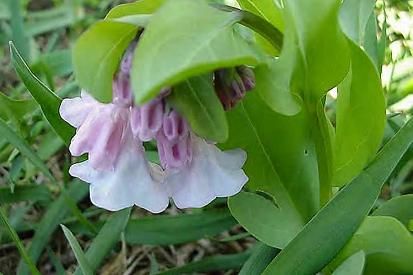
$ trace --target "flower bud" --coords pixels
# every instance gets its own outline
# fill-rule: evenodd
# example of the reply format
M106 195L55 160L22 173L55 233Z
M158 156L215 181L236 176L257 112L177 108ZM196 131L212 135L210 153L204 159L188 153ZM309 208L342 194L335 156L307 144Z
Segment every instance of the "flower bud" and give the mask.
M224 107L225 110L228 110L235 106L238 101L242 100L246 93L255 87L255 79L253 71L249 68L245 66L235 67L237 68L225 69L221 69L214 72L214 84L216 93Z

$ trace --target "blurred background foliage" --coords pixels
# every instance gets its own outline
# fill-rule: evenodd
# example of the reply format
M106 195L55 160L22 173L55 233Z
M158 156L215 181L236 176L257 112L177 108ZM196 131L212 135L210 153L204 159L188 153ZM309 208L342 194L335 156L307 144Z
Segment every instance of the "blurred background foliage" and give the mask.
M124 231L121 215L115 216L90 204L87 185L71 179L67 171L71 161L63 143L50 128L37 106L12 68L8 41L12 40L33 71L45 84L62 97L78 95L79 88L72 75L71 46L75 40L90 24L103 17L114 6L127 1L110 0L0 0L0 120L0 162L0 201L1 213L18 235L21 247L25 250L42 274L65 274L64 270L75 271L77 264L75 257L58 224L64 224L73 232L88 257L93 254L97 266L105 259L100 274L154 274L171 267L179 267L166 274L180 274L186 272L222 272L217 274L235 274L249 256L256 241L238 225L228 212L225 200L218 200L203 210L179 211L172 207L163 215L147 216L147 212L134 208ZM413 111L413 1L379 0L376 5L378 36L385 35L387 44L382 76L388 103L388 120L384 141L390 139ZM379 204L397 195L413 193L413 147L404 157L383 191ZM4 274L27 274L27 267L19 253L19 244L9 236L6 225L0 222L0 271ZM120 245L107 247L107 254L98 255L95 247L112 241L101 236L91 243L107 220L107 226L122 233ZM328 112L334 119L334 95ZM8 142L5 135L14 135L15 145ZM50 170L53 180L47 176Z

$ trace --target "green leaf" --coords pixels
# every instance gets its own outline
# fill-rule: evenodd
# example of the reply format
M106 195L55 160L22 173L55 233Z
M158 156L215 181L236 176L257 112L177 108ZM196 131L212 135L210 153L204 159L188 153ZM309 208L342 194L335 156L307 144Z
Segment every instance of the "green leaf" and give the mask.
M44 115L54 130L62 139L67 145L69 144L71 139L74 134L74 129L61 118L59 114L59 110L61 99L43 84L30 70L25 62L22 58L17 50L11 42L10 47L12 63L16 71L28 90L39 105Z
M65 194L61 194L53 203L48 206L48 209L37 226L36 230L28 249L28 253L35 263L37 262L47 244L48 244L53 235L53 233L66 216L70 213L70 209L66 208ZM88 185L85 183L77 181L72 181L67 191L68 195L75 201L79 201L85 197L88 193ZM20 261L17 274L28 274L27 266L21 261Z
M90 265L88 261L85 256L85 255L76 238L68 228L63 225L61 225L62 231L63 229L64 234L70 245L78 263L84 275L90 275L94 274Z
M243 10L246 10L260 16L269 22L282 31L284 28L284 24L282 16L282 10L275 1L271 0L237 0Z
M48 53L43 54L35 64L33 64L32 69L34 71L38 70L41 71L41 66L46 66L54 75L59 76L66 76L73 72L72 59L71 50L66 49L64 50L58 50Z
M360 172L376 153L381 143L384 131L385 121L385 100L380 78L374 65L366 54L356 45L349 41L352 62L350 71L348 75L338 87L338 93L336 117L336 128L334 168L335 170L333 184L336 186L341 186L347 183L352 179Z
M56 255L49 247L47 251L51 262L52 263L57 275L65 275L66 273L64 268L58 257Z
M221 255L213 256L194 262L188 264L181 267L174 268L164 272L156 273L159 275L173 275L190 274L200 272L207 272L224 270L235 269L239 268L246 261L250 254L250 250L242 253L226 255Z
M282 235L273 234L267 229L249 232L267 244L281 248L291 239L285 239L286 236L293 236L297 229L302 226L315 214L319 207L319 189L317 161L314 141L312 136L313 126L308 114L305 110L294 116L283 116L271 110L263 101L257 93L248 93L242 102L237 105L234 109L227 113L229 126L229 139L225 144L219 145L225 149L242 148L247 152L248 158L243 168L249 178L247 187L252 190L264 191L274 198L280 213L276 216L284 218L271 223L273 231L290 232ZM229 197L229 203L231 211L237 208L244 209L243 202L235 197ZM243 218L243 209L232 213L237 220L244 226L243 221L248 219ZM264 211L265 202L257 202L260 210ZM253 227L266 226L262 221ZM266 232L269 234L259 236L259 232ZM277 212L274 206L271 213ZM260 198L249 198L255 201ZM268 215L266 212L258 215Z
M62 189L62 194L66 194L65 198L66 206L66 207L70 209L74 216L79 222L82 225L90 231L91 233L96 234L98 233L96 227L86 218L82 212L78 207L75 201L67 194L66 190Z
M228 211L205 211L195 214L183 214L175 216L166 215L145 217L134 220L130 220L125 231L125 238L127 243L134 245L142 244L159 245L163 245L180 244L198 240L200 239L214 236L233 227L236 223Z
M246 10L255 14L261 17L272 24L281 31L285 30L284 29L284 22L282 16L282 10L276 2L272 0L237 0L243 10ZM256 39L257 43L263 47L270 55L274 55L278 54L278 50L271 45L267 40L260 35L256 34Z
M1 207L0 208L0 220L5 226L7 231L13 240L19 252L22 257L22 259L28 266L32 274L39 275L41 274L38 270L30 257L24 247L16 232L12 227L3 211Z
M254 236L261 241L273 247L283 247L299 233L302 227L302 224L297 222L292 215L286 215L285 211L281 211L275 204L273 201L257 194L244 192L242 192L229 199L228 204L232 214L243 227ZM281 224L286 224L286 226L282 226Z
M213 85L212 75L205 75L191 78L175 86L171 95L167 98L169 103L178 110L189 123L193 131L200 136L209 140L220 142L224 142L228 137L228 127L224 109L220 101L216 95Z
M108 254L114 246L120 239L120 234L124 231L128 221L131 211L131 207L112 214L110 218L107 220L90 246L86 252L85 256L89 263L92 270L95 272ZM75 274L81 274L79 267L75 272Z
M366 31L369 19L375 5L375 0L367 0L363 1L355 0L345 0L342 5L339 16L341 27L344 33L352 40L359 45L363 45L365 41Z
M6 204L19 202L24 201L33 201L31 202L40 201L49 201L52 199L51 194L47 187L44 185L22 185L24 186L17 185L14 188L13 194L10 190L10 187L0 187L0 203Z
M285 113L285 107L279 101L283 96L287 96L289 105L294 107L294 101L291 94L299 95L311 110L315 109L319 101L329 90L337 85L346 75L349 65L349 58L346 38L339 28L337 17L340 1L332 0L317 0L313 1L301 0L291 0L284 3L283 14L285 22L284 42L280 57L270 65L270 70L274 73L272 83L265 89L260 89L259 93L270 107L279 112L287 114L297 112L297 106L287 113Z
M20 124L23 117L27 115L28 113L33 112L37 107L37 103L33 100L16 100L12 99L0 92L0 118L5 121L10 120L17 124L16 125Z
M280 250L268 246L262 243L258 243L253 249L252 255L249 258L245 263L239 273L239 275L250 275L261 274L274 257L278 254Z
M83 16L82 12L78 12L79 10L78 5L76 5L74 1L68 1L63 3L55 8L33 12L28 12L28 16L29 20L25 27L28 34L34 37L44 33L58 30L75 24L77 20L83 19L80 17Z
M131 3L122 4L117 6L110 10L105 19L105 20L118 18L140 14L151 14L155 12L165 1L166 0L140 0L135 2Z
M362 251L360 251L348 257L332 274L333 275L363 275L363 272L365 264L365 260L366 254Z
M382 61L382 53L380 47L380 43L377 38L377 25L374 7L375 7L375 0L358 1L359 0L345 0L340 10L340 24L343 31L347 36L350 39L356 44L362 47L371 59L378 71L381 71Z
M163 87L171 86L191 77L220 68L237 66L242 64L255 65L260 61L261 56L256 49L243 40L239 34L234 31L233 24L240 20L239 13L222 11L212 8L204 0L169 0L155 13L140 39L134 56L131 79L136 102L141 103L145 102L156 96Z
M409 274L413 273L413 237L409 231L402 224L392 217L369 217L365 220L351 240L346 245L340 253L332 263L331 267L335 266L351 255L360 250L364 251L366 255L366 266L363 274L370 275L403 274Z
M302 101L299 95L291 93L289 80L285 79L285 69L290 65L283 65L277 60L269 60L266 64L256 67L255 71L256 81L256 86L253 92L256 92L261 95L264 101L275 111L281 114L290 116L295 115L300 112Z
M0 119L0 132L1 136L7 140L11 144L23 155L32 162L32 164L45 174L50 180L54 181L54 178L50 172L48 168L39 157L31 148L29 144L22 138L15 133L4 121Z
M373 54L366 44L377 45L374 10L375 0L364 1L346 0L343 4L340 11L340 25L346 35L350 40L348 41L351 57L351 65L348 75L338 87L336 135L335 145L334 174L333 185L341 186L347 183L359 173L372 158L380 146L384 132L385 120L385 100L380 77L373 60L377 60L377 52ZM366 47L366 52L358 47ZM373 24L373 29L369 28Z
M265 270L264 274L274 274L274 272L281 274L313 274L319 271L334 258L355 232L371 209L379 195L382 186L412 142L413 140L413 120L410 120L383 148L370 165L349 184L344 187L325 207L321 209L296 237L284 248ZM313 248L309 252L308 248Z
M405 195L393 198L383 204L371 214L377 216L389 216L393 217L397 219L401 222L407 227L409 223L413 218L413 194Z
M135 37L138 29L134 25L113 21L100 21L95 24L79 37L75 45L73 51L73 65L76 78L81 87L85 89L97 99L102 102L111 102L112 98L112 81L120 63L122 57L127 47Z

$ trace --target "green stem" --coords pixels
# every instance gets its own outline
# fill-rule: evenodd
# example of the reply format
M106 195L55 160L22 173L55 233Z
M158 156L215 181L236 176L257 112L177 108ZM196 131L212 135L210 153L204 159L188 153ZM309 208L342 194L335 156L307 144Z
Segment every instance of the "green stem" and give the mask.
M223 11L236 13L240 19L239 23L257 32L271 43L276 50L280 51L283 43L283 36L282 32L270 23L261 17L250 12L233 7L221 4L211 3L211 6Z
M333 157L332 132L333 130L329 120L326 116L324 109L324 104L321 102L319 102L316 107L315 120L315 139L317 155L318 168L319 172L320 188L320 207L323 207L330 199L332 195L332 189L333 165Z

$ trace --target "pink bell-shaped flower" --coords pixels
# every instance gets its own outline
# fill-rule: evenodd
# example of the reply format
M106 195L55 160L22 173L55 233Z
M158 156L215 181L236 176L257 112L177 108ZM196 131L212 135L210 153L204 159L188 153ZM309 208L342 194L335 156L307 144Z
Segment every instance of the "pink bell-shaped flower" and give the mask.
M76 134L73 138L69 149L73 155L80 155L88 152L88 160L72 165L69 171L71 175L90 183L90 198L94 205L113 211L136 205L154 213L158 213L164 210L169 204L168 194L163 183L163 171L158 165L149 163L145 157L142 142L133 136L130 125L129 108L112 104L102 104L95 101L86 93L82 91L82 97L63 100L60 110L61 117L77 128Z
M60 109L61 117L77 128L76 134L72 139L69 149L72 155L79 156L85 153L89 154L90 165L96 169L113 169L115 163L119 154L122 136L128 123L128 110L120 107L114 104L102 104L96 101L84 92L80 98L68 99L63 100Z
M69 171L71 175L90 183L90 199L97 206L113 211L136 205L154 213L158 213L166 209L171 197L178 208L192 208L203 207L216 198L232 196L239 192L248 180L242 168L246 160L246 153L240 149L221 151L218 147L195 134L185 120L178 112L167 105L165 99L171 91L171 87L163 89L158 97L140 107L134 105L130 82L130 73L133 50L137 44L132 44L125 53L118 70L113 80L113 99L111 104L100 104L83 90L80 97L63 100L60 109L61 117L76 128L76 133L71 142L69 149L72 155L77 156L88 153L88 160L72 165ZM215 80L217 93L226 108L230 108L245 95L245 92L254 86L252 70L240 67L231 71L223 70L216 72ZM143 141L156 140L161 166L148 162L144 153ZM228 72L235 72L231 77Z
M121 149L115 169L107 170L100 170L93 168L89 160L72 165L69 171L71 175L90 183L90 198L93 204L97 206L108 210L115 211L135 205L154 213L158 213L164 211L167 207L169 203L168 193L165 190L163 179L163 172L161 168L155 164L151 164L145 159L143 145L135 139L134 139L129 129L122 142Z
M239 149L223 152L213 144L212 145L189 130L189 127L186 122L176 111L172 110L169 114L165 115L163 123L163 128L157 136L158 150L161 162L166 174L165 179L165 187L169 189L169 193L178 208L197 208L205 206L218 197L228 197L234 195L239 192L246 183L248 179L242 169L246 159L246 153Z

